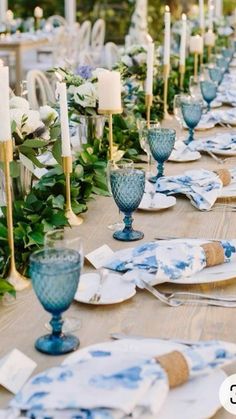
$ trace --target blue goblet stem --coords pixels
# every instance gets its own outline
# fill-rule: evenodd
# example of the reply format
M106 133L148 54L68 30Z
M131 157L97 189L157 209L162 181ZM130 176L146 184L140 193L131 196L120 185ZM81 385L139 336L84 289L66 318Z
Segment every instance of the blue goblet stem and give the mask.
M64 321L63 322L61 314L56 315L54 314L51 319L50 324L52 327L52 335L56 337L58 337L62 335L62 328Z
M131 232L133 230L132 225L133 222L132 213L125 213L125 216L123 220L125 225L124 230L122 231L127 232Z
M208 103L207 106L207 111L208 113L211 109L210 103Z
M189 128L189 137L184 141L186 145L187 145L193 141L194 139L194 130L193 128Z
M164 164L163 162L159 162L157 166L158 173L157 174L157 179L164 176Z

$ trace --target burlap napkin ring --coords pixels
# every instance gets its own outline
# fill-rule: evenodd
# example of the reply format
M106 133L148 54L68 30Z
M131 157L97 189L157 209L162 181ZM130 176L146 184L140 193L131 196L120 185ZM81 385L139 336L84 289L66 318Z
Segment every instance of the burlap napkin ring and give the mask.
M232 179L230 171L226 169L220 169L214 172L219 176L219 177L223 184L223 186L226 186L230 184Z
M210 242L212 243L208 243L201 245L205 253L206 259L206 265L207 267L214 266L221 264L223 264L225 260L224 250L223 247L220 242Z
M182 353L178 351L174 351L167 354L156 357L155 358L156 362L158 362L164 370L166 373L168 377L169 387L172 388L177 387L185 383L189 380L189 368L186 360Z

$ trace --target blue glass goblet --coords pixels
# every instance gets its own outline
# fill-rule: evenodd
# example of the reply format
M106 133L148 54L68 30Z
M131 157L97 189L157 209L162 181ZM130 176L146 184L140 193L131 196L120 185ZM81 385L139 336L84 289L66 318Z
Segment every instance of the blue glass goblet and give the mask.
M234 52L233 48L224 48L226 49L222 49L222 54L224 58L227 58L231 60L233 58Z
M182 112L184 120L189 130L189 137L185 140L185 144L188 144L194 140L194 130L200 121L202 114L202 102L193 98L190 99L182 100L181 105Z
M225 73L228 70L229 62L225 57L219 57L216 59L216 63L218 67L220 67Z
M212 67L214 68L209 68L209 75L211 80L219 85L220 85L223 79L223 73L221 68L219 67Z
M81 267L81 255L76 251L71 249L59 248L46 248L46 249L38 251L31 255L30 260L30 274L32 281L33 288L40 302L43 306L45 310L52 314L52 318L50 322L52 329L52 333L38 338L34 346L41 352L53 355L58 355L67 353L76 350L80 343L78 338L72 335L66 335L62 333L63 320L61 314L68 309L73 299L78 287Z
M115 239L123 241L133 241L142 239L145 235L139 231L133 230L132 225L133 219L132 214L138 207L142 199L144 193L145 187L145 172L141 170L129 168L123 169L115 168L110 171L110 184L113 197L119 209L124 215L124 219L123 219L125 226L123 230L116 231L113 235Z
M207 112L209 112L211 108L211 102L216 98L217 94L217 84L211 81L205 80L200 82L201 91L203 98L207 104Z
M176 135L176 131L174 129L160 128L158 129L150 129L148 133L148 140L150 149L153 156L157 163L157 171L158 171L157 175L149 179L149 182L156 183L157 179L164 175L164 164L168 159L174 147Z

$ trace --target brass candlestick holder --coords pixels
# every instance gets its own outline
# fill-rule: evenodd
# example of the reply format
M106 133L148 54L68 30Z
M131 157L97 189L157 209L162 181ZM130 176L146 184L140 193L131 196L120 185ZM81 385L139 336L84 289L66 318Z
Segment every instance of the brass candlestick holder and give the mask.
M210 62L212 51L212 46L209 45L207 49L208 55L208 64Z
M194 54L194 81L197 82L198 78L198 59L199 55L196 51Z
M72 209L71 204L71 190L70 179L70 175L72 172L72 157L70 156L64 157L66 156L62 156L63 170L65 175L66 181L66 216L71 226L78 226L82 224L83 223L83 219L75 214Z
M10 163L13 159L13 148L12 139L4 142L0 142L0 159L4 165L5 188L6 200L7 217L8 237L8 241L10 252L10 267L7 279L9 283L13 285L16 291L19 291L24 289L30 285L30 281L28 280L22 275L17 271L15 261L14 235L13 224L12 198L11 187Z
M182 91L184 87L184 83L185 69L185 65L181 64L180 64L179 68L180 78L180 88Z
M164 119L169 120L171 119L171 117L168 112L168 93L169 69L169 65L164 65L163 69L164 85L164 98L163 96L164 104Z
M147 127L149 130L150 126L150 121L151 109L153 101L153 95L151 94L146 94L146 100L145 98L146 108L146 115Z
M109 127L109 156L110 160L113 160L114 153L113 152L113 114L121 114L123 111L123 109L111 110L107 110L99 109L98 112L99 114L108 115Z

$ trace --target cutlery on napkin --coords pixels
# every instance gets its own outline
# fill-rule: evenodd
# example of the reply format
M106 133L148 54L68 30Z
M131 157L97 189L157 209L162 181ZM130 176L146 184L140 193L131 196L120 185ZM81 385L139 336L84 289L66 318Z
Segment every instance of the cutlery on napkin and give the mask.
M64 417L72 418L79 415L83 418L98 418L102 419L127 418L131 413L136 417L142 417L142 413L148 413L156 419L168 395L169 389L183 384L190 380L205 374L236 360L236 345L227 342L215 341L200 342L191 346L180 345L176 343L172 345L166 350L164 349L167 342L156 339L144 339L138 341L134 339L125 339L125 346L122 341L110 342L102 344L102 349L92 348L83 355L74 358L74 362L50 369L33 377L12 401L9 406L25 411L37 418L45 417L45 413L52 412L65 413ZM160 349L161 342L163 346L162 352Z
M177 280L180 278L189 278L207 267L230 262L236 261L236 240L224 240L207 243L208 240L192 239L177 240L164 240L145 243L133 248L124 249L115 253L106 264L106 268L125 273L124 279L130 280L134 280L138 273L139 278L144 280L152 285L156 285L160 283Z

